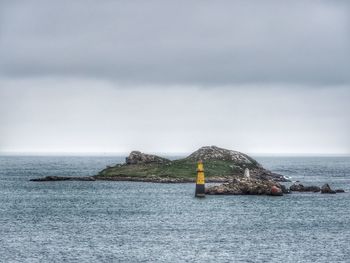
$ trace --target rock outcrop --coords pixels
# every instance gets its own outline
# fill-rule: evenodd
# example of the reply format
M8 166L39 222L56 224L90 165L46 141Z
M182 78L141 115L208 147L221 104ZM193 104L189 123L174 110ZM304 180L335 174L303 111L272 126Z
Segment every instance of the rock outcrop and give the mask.
M333 190L332 190L330 186L328 185L330 184L324 184L321 188L321 193L324 194L334 194L337 192Z
M165 158L154 155L141 153L140 151L132 151L126 159L126 164L141 164L156 163L161 164L170 163L171 161Z
M294 184L290 186L290 191L303 192L319 192L321 191L320 187L316 186L305 186L302 184L298 182L294 183Z
M215 146L204 146L194 152L185 159L188 159L197 161L200 160L204 161L207 160L213 160L230 161L244 165L250 166L252 165L258 168L262 168L262 166L255 160L247 155L237 151L229 150Z
M305 186L298 181L289 187L290 191L299 192L320 192L324 194L330 194L341 193L346 192L342 189L340 189L332 190L329 184L324 184L321 188L317 186Z
M268 180L250 179L244 178L240 178L242 179L238 179L231 181L233 182L226 183L219 185L210 187L206 189L206 194L211 195L270 195L279 196L283 195L283 193L281 185L275 182Z

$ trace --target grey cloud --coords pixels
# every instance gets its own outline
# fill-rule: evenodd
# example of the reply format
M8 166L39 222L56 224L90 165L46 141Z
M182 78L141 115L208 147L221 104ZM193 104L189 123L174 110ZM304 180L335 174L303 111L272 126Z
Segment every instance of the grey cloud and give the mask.
M313 85L323 85L350 84L350 4L344 1L159 1L5 1L0 3L0 76L11 78L18 78L34 76L58 76L107 79L125 83L228 85L236 83L295 83Z

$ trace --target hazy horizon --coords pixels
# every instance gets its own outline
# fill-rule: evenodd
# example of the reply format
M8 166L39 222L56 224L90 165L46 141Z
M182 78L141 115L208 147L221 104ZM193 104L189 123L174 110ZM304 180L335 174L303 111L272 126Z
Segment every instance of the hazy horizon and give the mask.
M11 151L7 152L3 151L4 152L0 152L0 156L60 156L64 157L74 156L80 157L87 156L95 157L108 156L125 157L129 155L131 151L129 152L44 152L36 151L38 152L30 151L32 152L26 151L19 152ZM242 152L251 156L260 157L320 157L350 157L350 154L344 153L277 153L249 152ZM184 157L189 155L195 151L190 152L153 152L141 151L142 153L160 155L158 156L180 157ZM139 151L136 148L135 151Z

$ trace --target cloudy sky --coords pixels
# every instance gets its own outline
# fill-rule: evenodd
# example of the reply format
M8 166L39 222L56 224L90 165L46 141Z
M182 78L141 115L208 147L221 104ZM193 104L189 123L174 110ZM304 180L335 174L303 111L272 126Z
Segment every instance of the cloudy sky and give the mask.
M283 1L175 1L153 0L147 1L49 0L0 0L0 152L81 152L98 153L125 152L136 149L148 152L189 152L203 145L215 145L250 153L287 153L350 154L350 3L346 1L299 0Z

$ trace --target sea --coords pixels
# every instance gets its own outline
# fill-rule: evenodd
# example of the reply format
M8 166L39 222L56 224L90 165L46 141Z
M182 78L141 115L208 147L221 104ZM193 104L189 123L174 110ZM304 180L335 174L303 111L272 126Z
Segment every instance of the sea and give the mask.
M183 184L160 184L154 183L91 181L69 182L32 182L28 179L51 175L66 176L85 176L94 175L106 166L124 162L124 156L0 156L0 262L219 262L350 262L350 157L263 157L255 156L257 160L266 168L290 177L292 181L300 181L304 184L320 186L328 182L333 189L342 188L347 192L333 195L314 193L293 193L282 197L260 196L208 196L201 198L194 198L195 185L191 183Z

